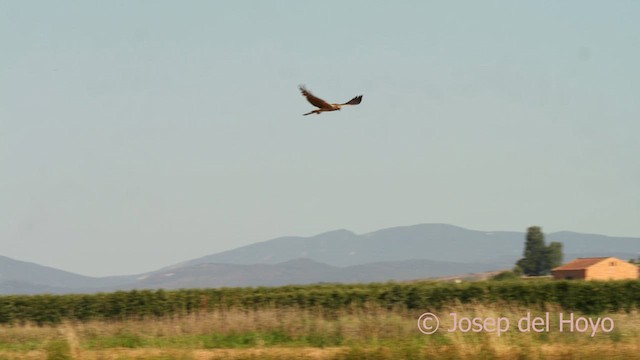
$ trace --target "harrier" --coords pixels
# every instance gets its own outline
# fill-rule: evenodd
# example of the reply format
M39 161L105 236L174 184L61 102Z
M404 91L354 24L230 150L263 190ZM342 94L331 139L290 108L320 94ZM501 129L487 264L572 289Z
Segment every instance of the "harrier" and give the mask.
M330 111L341 110L341 107L345 105L356 105L361 103L362 99L362 95L354 97L354 98L347 102L342 104L330 104L326 102L326 101L315 96L302 85L299 88L302 93L311 104L319 109L303 114L304 115L308 115L313 113L318 114L322 112L326 112Z

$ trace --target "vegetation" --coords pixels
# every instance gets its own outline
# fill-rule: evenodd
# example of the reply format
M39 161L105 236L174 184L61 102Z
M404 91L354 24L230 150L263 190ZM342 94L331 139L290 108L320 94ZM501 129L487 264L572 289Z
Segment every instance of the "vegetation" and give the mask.
M514 271L503 271L491 277L491 280L500 281L505 281L509 280L513 281L518 279L520 278L522 274L516 270L512 270Z
M0 296L0 359L203 359L208 358L243 359L318 359L337 360L360 359L449 359L481 357L487 359L554 359L558 358L595 359L605 351L611 358L633 358L639 350L640 338L640 281L581 282L577 281L526 280L510 278L503 281L487 281L466 283L440 282L386 283L344 285L331 284L266 288L237 288L166 291L143 290L85 295ZM517 320L529 312L539 317L545 312L556 314L569 311L593 317L611 317L615 322L615 330L592 337L588 334L559 332L557 315L552 318L552 331L543 333L521 333L513 329L499 337L493 332L447 332L453 323L448 313L455 312L468 317L508 317L515 328ZM416 321L423 312L432 312L442 317L441 329L433 335L424 335L417 330Z
M431 282L354 284L355 285L335 284L279 287L200 289L169 291L161 290L138 290L96 294L68 295L0 296L0 324L22 324L32 322L40 325L61 323L68 320L83 322L93 320L119 321L133 319L161 318L167 316L178 316L229 308L236 308L252 310L264 308L280 308L321 309L325 311L335 311L351 308L360 308L373 305L388 308L400 307L408 309L436 310L457 303L485 303L506 302L525 306L534 305L556 304L565 309L589 313L628 311L640 308L640 281L635 280L610 282L585 282L531 280L457 283Z
M55 340L48 342L45 348L47 353L47 360L68 360L72 359L70 351L70 346L68 342L63 339L55 339Z
M168 359L316 359L337 360L360 359L452 359L471 358L494 359L599 359L605 352L608 358L617 359L636 358L640 339L640 315L637 311L605 314L615 320L616 328L612 333L598 333L594 338L586 333L559 332L556 315L551 318L551 331L543 333L523 333L513 329L498 336L494 333L480 332L447 332L452 326L451 317L446 315L454 311L466 317L507 317L514 326L519 318L531 311L536 316L542 316L542 310L507 304L452 304L436 312L442 321L440 330L432 335L424 335L417 330L416 320L424 310L373 305L335 310L316 308L305 309L295 306L277 308L273 306L257 309L250 309L234 307L180 316L119 321L91 321L39 326L23 325L0 325L0 359ZM555 315L564 310L550 304L546 310ZM32 344L27 348L20 342L26 339Z
M528 227L526 238L524 257L517 262L517 266L522 270L525 275L532 276L548 275L553 268L561 265L563 259L562 248L562 244L558 242L552 242L548 245L545 244L544 235L540 227L536 226Z

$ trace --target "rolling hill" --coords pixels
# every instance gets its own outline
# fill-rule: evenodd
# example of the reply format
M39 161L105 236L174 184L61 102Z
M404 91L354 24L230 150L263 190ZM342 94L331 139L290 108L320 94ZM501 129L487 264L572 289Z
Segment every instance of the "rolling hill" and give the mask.
M422 224L410 226L394 227L359 235L346 230L337 230L310 237L281 237L186 261L145 274L98 278L89 277L0 256L0 294L92 292L140 288L168 288L239 286L268 286L325 282L361 282L416 279L458 275L510 268L522 255L526 233L503 231L478 231L445 224ZM546 240L563 242L566 262L577 257L599 256L615 256L623 259L636 258L640 253L640 238L613 237L564 231L546 234Z
M511 266L522 256L525 238L525 232L494 231L490 232L471 230L447 224L421 224L417 225L388 228L365 234L358 235L346 230L337 230L310 237L282 237L241 247L227 251L209 255L174 265L166 269L203 263L251 264L276 264L299 258L306 258L329 265L340 266L350 266L378 262L401 261L411 259L422 259L461 263L489 263L500 267ZM564 231L546 234L546 241L561 241L564 246L565 260L590 256L615 256L625 259L637 257L640 250L640 238L624 238Z
M119 276L98 278L80 275L73 273L29 262L21 261L9 258L4 256L0 256L0 294L13 294L17 293L24 294L47 293L89 292L93 289L97 289L105 287L115 287L135 281L135 276Z

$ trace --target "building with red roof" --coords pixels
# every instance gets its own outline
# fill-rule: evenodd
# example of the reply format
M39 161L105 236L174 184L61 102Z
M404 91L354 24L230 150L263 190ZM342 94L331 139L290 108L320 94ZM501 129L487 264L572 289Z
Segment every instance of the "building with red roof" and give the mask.
M615 280L638 279L640 275L640 268L636 265L614 257L592 257L590 258L578 258L570 262L559 267L553 268L552 273L554 279L561 279L570 280L574 279L587 280Z

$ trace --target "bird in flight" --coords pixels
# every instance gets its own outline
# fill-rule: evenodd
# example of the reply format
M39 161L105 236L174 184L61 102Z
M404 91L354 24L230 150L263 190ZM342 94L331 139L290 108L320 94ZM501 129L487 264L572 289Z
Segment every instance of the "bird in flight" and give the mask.
M322 112L326 112L330 111L341 110L341 107L345 105L356 105L361 103L362 99L362 95L354 97L354 98L347 102L342 104L329 104L324 100L315 96L302 85L300 85L299 88L302 93L311 104L318 108L317 110L314 110L304 114L305 116L313 113L318 114Z

